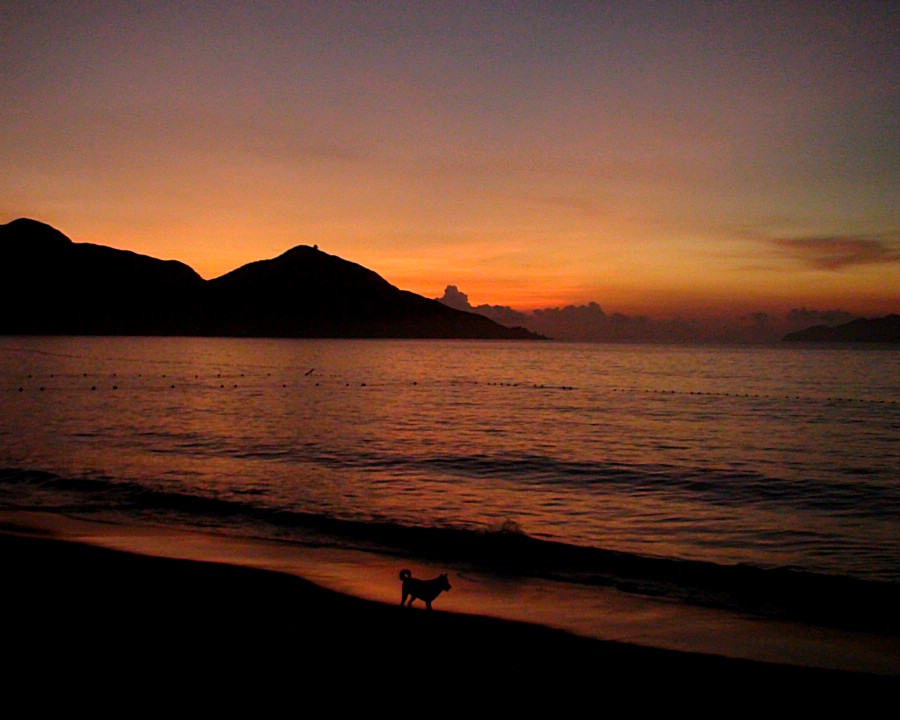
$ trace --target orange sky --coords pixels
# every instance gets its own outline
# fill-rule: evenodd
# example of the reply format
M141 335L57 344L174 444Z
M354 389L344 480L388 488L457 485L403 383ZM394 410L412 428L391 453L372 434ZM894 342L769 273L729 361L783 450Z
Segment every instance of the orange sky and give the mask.
M396 285L434 298L454 283L475 303L502 304L524 309L596 300L605 310L664 317L786 311L801 306L874 314L900 311L899 18L891 3L637 3L269 3L264 10L235 2L172 5L8 3L0 27L0 148L5 180L0 186L0 223L27 216L54 225L76 241L100 243L185 262L209 278L304 242L371 268Z

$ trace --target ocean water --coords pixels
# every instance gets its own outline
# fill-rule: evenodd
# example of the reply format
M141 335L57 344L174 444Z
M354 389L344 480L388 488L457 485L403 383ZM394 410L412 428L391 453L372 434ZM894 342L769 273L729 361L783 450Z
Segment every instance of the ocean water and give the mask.
M540 342L291 340L159 338L5 338L0 339L0 508L41 510L124 523L157 523L302 544L348 548L461 564L496 573L602 586L676 601L896 634L900 584L900 349L814 346L740 347L572 344Z

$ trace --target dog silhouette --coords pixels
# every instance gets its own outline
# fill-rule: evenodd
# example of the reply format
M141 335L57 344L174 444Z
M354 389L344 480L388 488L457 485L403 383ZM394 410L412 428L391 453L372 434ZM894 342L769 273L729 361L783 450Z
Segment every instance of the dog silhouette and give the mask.
M401 605L411 606L414 599L420 599L424 601L428 610L432 610L432 603L440 593L451 589L447 574L442 574L434 579L425 580L413 578L410 570L404 569L399 573L399 577L402 582L402 594Z

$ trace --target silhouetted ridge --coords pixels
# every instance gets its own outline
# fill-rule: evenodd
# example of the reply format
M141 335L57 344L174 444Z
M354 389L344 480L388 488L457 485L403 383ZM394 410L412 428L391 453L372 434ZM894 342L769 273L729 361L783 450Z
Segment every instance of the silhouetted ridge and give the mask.
M0 251L4 259L0 275L0 334L73 334L304 337L369 337L525 339L539 337L521 328L508 329L478 315L462 312L395 287L371 270L308 246L298 246L273 259L250 263L214 280L205 281L187 265L176 261L164 261L130 252L97 245L75 243L51 226L22 218L0 227Z
M76 243L48 225L31 220L21 219L0 227L0 252L4 261L0 267L0 332L7 334L175 334L186 332L185 309L194 303L204 281L187 265L174 261L164 261L130 252L97 245Z
M205 316L214 326L215 334L240 336L255 335L304 337L421 337L444 338L522 338L532 336L525 331L507 329L474 314L452 310L435 301L398 289L371 270L308 246L298 246L273 259L251 263L210 282Z
M891 314L881 318L869 319L856 319L842 325L836 326L818 325L786 335L782 340L789 341L837 342L861 342L900 343L900 314Z
M2 250L5 256L9 253L19 253L24 254L62 250L69 247L73 244L69 238L51 226L37 221L25 218L19 218L5 225L0 225L0 236L3 240Z

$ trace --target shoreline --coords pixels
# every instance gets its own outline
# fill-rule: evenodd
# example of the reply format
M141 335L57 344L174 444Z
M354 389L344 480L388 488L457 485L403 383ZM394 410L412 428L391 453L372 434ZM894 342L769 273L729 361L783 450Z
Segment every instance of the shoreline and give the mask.
M53 516L0 512L0 547L8 563L10 607L18 619L12 650L18 656L67 654L66 648L94 647L138 665L145 659L141 648L150 642L167 647L167 654L190 655L202 663L217 663L225 658L250 671L278 654L280 647L299 647L311 673L335 665L343 672L372 678L414 675L421 680L475 675L480 676L566 680L588 674L625 680L637 674L656 682L695 683L698 677L748 689L761 682L789 688L874 688L898 685L897 674L878 675L722 657L719 653L685 652L622 641L620 636L588 637L547 625L538 612L529 624L518 619L501 619L480 613L477 600L466 602L474 583L464 577L435 602L435 612L398 607L399 581L379 567L369 592L351 592L360 565L331 563L331 579L309 562L303 572L296 548L279 556L266 543L240 543L241 553L220 538L199 543L202 535L131 527L110 527ZM383 564L392 568L402 561L391 557ZM611 612L611 622L628 620ZM379 597L389 589L390 599Z

